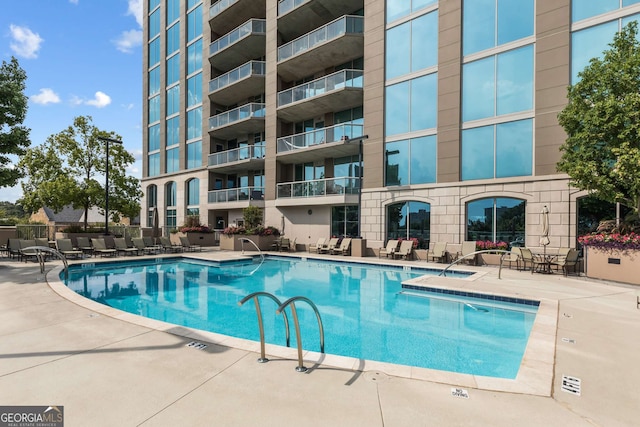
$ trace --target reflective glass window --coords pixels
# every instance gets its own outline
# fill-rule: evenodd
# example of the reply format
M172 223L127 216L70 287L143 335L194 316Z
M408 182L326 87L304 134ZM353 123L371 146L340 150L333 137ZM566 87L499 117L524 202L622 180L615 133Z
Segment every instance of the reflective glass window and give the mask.
M468 63L463 65L462 98L462 117L463 121L467 121L490 117L494 115L495 103L495 56L491 56L486 58Z
M202 108L198 107L187 112L187 140L195 139L202 136Z
M170 116L178 112L180 107L180 85L176 85L167 90L167 95L166 116Z
M604 50L608 49L615 35L619 28L619 24L617 20L591 27L572 33L571 48L571 83L574 84L578 81L578 74L588 65L591 58L602 57Z
M438 11L436 11L426 14L411 21L411 70L416 71L433 66L437 65L438 45ZM398 44L392 47L394 50Z
M534 34L534 19L535 15L534 6L534 0L497 0L497 40L496 45L500 45L524 38Z
M410 139L410 184L436 183L436 168L437 164L436 145L436 135Z
M494 177L494 126L485 126L485 127L463 130L461 141L461 180L487 179Z
M199 39L187 47L187 74L189 75L201 69L202 69L202 55L203 51L202 44L202 39Z
M199 205L199 188L200 184L199 179L195 178L189 180L187 184L187 206Z
M196 168L202 166L202 140L191 142L187 144L187 169Z
M390 29L386 31L386 78L391 79L406 74L410 72L410 65L411 47L407 40L410 40L411 27L409 22Z
M387 240L392 239L414 240L417 249L428 249L430 240L430 204L416 201L409 201L388 205L386 210Z
M416 12L426 7L437 3L437 0L386 0L386 22L389 23L408 15L411 13Z
M149 67L152 67L160 62L160 38L157 38L149 42L148 51L150 52L148 53L149 59Z
M358 226L357 222L358 216L358 207L354 205L350 205L346 206L333 206L331 212L331 236L347 236L356 237Z
M169 24L178 19L180 14L180 0L167 0L166 12L167 23Z
M410 84L411 86L410 117L411 123L410 130L414 131L432 128L436 128L437 104L437 73L428 75L411 80Z
M166 173L170 173L179 171L179 148L177 147L166 150Z
M532 120L521 120L518 121L503 123L496 126L496 177L529 176L532 174L533 153L533 124Z
M167 53L166 51L167 56L176 51L180 49L180 24L179 22L171 26L167 31L167 41L166 39Z
M477 241L481 241L502 242L509 243L517 241L524 241L525 233L525 227L526 201L512 198L486 198L467 203L466 208L466 219L467 225L466 240Z
M166 85L168 86L178 81L180 77L180 55L179 53L167 59L166 67L167 71L166 80L167 78Z
M571 6L572 22L576 22L588 18L602 14L620 8L620 0L571 0Z
M148 76L148 95L150 96L158 94L160 91L160 68L159 66L149 71Z
M152 208L157 206L157 186L154 184L147 186L147 206L148 208Z
M409 131L410 99L410 83L407 81L386 87L385 106L385 132L387 136L397 134L405 133Z
M187 42L188 42L202 35L202 4L192 11L188 13L187 18Z
M202 103L202 74L200 73L191 77L187 81L187 107L197 105Z
M179 129L180 117L176 116L166 120L166 146L168 147L179 144L179 134L180 130Z
M153 123L160 120L160 96L156 96L149 99L148 104L148 119L149 123Z
M195 6L197 4L201 3L201 0L188 0L187 3L187 8L188 10Z
M148 157L148 176L158 176L160 173L160 155L159 153L155 153L153 154L149 154Z
M150 15L149 16L149 40L151 40L155 37L160 33L160 11L159 9L155 11Z
M160 125L156 124L148 128L148 151L150 152L155 151L160 149Z
M157 7L160 3L160 0L149 0L149 6L148 10L151 11Z

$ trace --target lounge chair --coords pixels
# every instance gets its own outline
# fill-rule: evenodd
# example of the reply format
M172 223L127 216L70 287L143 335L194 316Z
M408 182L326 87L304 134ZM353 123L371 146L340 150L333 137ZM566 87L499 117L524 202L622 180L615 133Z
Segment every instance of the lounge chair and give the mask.
M477 255L472 257L467 256L476 251L476 241L463 241L460 252L458 254L456 259L463 258L462 262L463 262L475 265L477 264Z
M177 245L172 243L169 237L164 236L159 238L160 242L160 246L161 245L164 252L170 252L174 253L183 251L183 249L181 245Z
M511 268L512 263L516 262L516 269L519 269L519 266L521 258L521 252L519 247L512 247L509 254L504 254L504 255L502 259L503 262L509 262L509 268Z
M391 258L393 259L395 253L398 248L399 240L389 240L387 243L386 247L382 248L381 247L379 253L379 257L380 259L382 255L384 255L388 258L391 254Z
M76 240L76 246L79 250L83 251L84 254L91 256L93 255L94 248L93 248L88 237L77 237Z
M319 238L315 244L310 244L308 249L309 251L309 253L316 252L314 253L319 253L319 249L325 246L326 239L321 237L322 238Z
M433 260L438 260L438 262L444 262L447 256L447 252L446 250L447 246L447 242L436 242L433 247L431 251L428 251L427 256L428 261L430 257Z
M20 262L22 256L21 251L21 239L10 239L9 238L8 243L9 257L12 259L17 257Z
M58 251L67 258L72 257L76 259L82 258L83 254L83 251L73 247L71 239L56 239L56 246Z
M552 264L562 268L565 276L567 276L569 272L570 267L574 273L579 274L577 270L578 263L579 257L579 251L575 249L570 249L566 256L562 259L552 262Z
M289 251L290 249L290 239L288 238L281 238L280 243L278 249L280 252L285 251Z
M327 244L321 248L318 249L318 253L327 253L331 254L333 250L335 250L338 245L339 238L331 238Z
M157 254L161 251L161 247L154 245L148 246L143 237L139 237L137 238L133 238L132 240L134 247L138 249L141 252L145 254Z
M530 249L522 247L520 249L521 255L520 255L522 263L523 263L523 270L527 270L527 264L529 264L529 268L533 273L534 267L534 258L532 253Z
M128 245L125 238L114 238L114 240L115 248L118 254L122 253L127 254L132 254L139 255L141 251L137 248L128 246Z
M403 258L407 260L411 259L411 258L413 254L413 241L411 240L404 240L400 242L400 246L398 250L393 254L393 258Z
M331 254L350 255L351 249L351 243L352 239L350 238L343 238L339 247L335 248L330 251Z
M186 251L193 252L202 250L202 246L195 244L191 244L187 236L181 236L179 237L183 250Z
M91 238L91 244L93 248L93 252L101 255L101 257L109 256L113 256L117 255L116 249L111 248L107 248L105 241L105 239L101 238Z
M27 249L36 246L35 240L20 240L20 258L26 262L30 259L37 261L38 259L38 253L36 249Z

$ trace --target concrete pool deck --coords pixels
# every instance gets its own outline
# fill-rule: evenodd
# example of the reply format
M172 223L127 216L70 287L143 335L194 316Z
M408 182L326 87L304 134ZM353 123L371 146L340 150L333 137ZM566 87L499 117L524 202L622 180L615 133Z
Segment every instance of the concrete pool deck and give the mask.
M637 306L637 288L578 277L565 278L561 274L543 275L504 269L500 281L495 267L463 267L482 273L470 280L426 278L426 286L443 286L475 292L525 296L551 302L555 325L543 324L539 333L545 335L539 350L552 358L540 372L549 371L548 379L535 376L523 379L523 384L547 383L549 397L537 393L496 391L481 378L451 378L448 373L428 372L395 372L388 366L362 361L357 366L328 355L321 365L314 363L317 355L305 354L306 373L297 373L296 349L267 348L270 363L258 364L259 344L247 349L245 342L151 321L146 325L140 318L82 299L75 302L56 293L56 274L41 274L37 264L0 259L0 405L64 405L66 426L195 425L248 426L252 425L351 426L514 426L564 425L579 426L636 426L640 415L640 395L635 391L640 378L637 360L640 353L640 311ZM581 379L581 396L561 390L562 375ZM215 260L237 257L238 253L211 251L197 255ZM543 364L534 353L529 361L525 355L523 366ZM208 345L202 351L186 345L194 340ZM468 398L456 396L451 391L461 387L468 392ZM423 260L398 264L428 266ZM47 261L47 272L57 263ZM386 262L364 257L362 261Z

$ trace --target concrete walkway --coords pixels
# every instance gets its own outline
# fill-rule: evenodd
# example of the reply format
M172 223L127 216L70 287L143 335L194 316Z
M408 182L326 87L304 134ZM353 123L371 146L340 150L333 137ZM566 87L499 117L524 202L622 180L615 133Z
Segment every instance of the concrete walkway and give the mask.
M0 405L64 405L65 426L296 426L633 426L640 421L639 369L640 339L640 316L635 288L577 278L565 278L558 274L548 276L506 270L499 281L496 268L486 267L476 269L484 273L472 280L428 279L429 285L448 286L483 292L532 296L557 302L557 322L551 334L555 339L548 349L555 358L549 396L486 390L481 384L465 384L469 399L452 396L452 389L461 385L447 380L446 375L430 380L397 376L364 362L362 371L313 363L304 357L310 370L304 374L294 371L297 362L293 351L288 358L273 358L266 364L256 363L258 352L236 347L233 340L224 341L229 345L212 344L208 334L169 325L161 327L113 310L95 310L93 305L73 302L53 291L58 281L53 273L42 275L35 263L20 263L3 258L0 262ZM563 374L581 379L580 397L560 389ZM193 340L210 343L203 351L185 345ZM214 258L236 255L213 251L203 256Z

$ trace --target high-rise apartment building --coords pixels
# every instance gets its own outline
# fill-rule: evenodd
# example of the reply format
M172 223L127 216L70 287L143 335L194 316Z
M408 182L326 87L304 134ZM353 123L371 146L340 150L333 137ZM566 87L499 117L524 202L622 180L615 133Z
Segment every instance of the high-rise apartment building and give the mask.
M164 228L179 226L187 216L197 215L214 229L241 223L243 207L264 207L265 224L283 228L302 245L330 235L361 235L371 248L379 248L388 238L417 238L423 247L430 241L460 242L464 240L521 241L536 247L541 230L540 213L545 205L550 212L551 246L576 246L577 200L587 194L569 186L568 177L555 171L565 135L556 118L566 103L566 90L591 57L599 56L618 30L640 11L640 0L218 0L147 0L145 5L143 226L151 226L153 208L157 206Z

